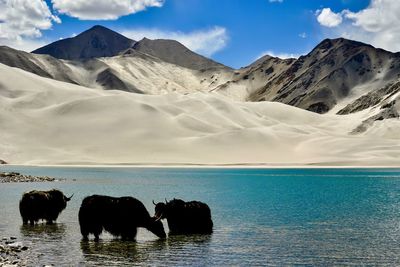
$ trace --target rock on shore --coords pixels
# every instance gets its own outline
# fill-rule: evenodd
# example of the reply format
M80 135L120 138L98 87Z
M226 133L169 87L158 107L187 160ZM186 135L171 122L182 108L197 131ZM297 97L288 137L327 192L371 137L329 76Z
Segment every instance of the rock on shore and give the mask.
M25 266L24 261L21 255L22 252L28 250L28 247L17 241L15 237L5 237L0 240L0 266Z
M24 175L17 172L0 172L0 183L4 183L21 182L49 182L63 180L61 179L56 179L52 177L44 176L38 176Z

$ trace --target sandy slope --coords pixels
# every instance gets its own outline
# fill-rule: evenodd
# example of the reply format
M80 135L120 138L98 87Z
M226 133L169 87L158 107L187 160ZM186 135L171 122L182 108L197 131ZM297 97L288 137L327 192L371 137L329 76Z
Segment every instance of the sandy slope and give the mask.
M147 94L163 94L171 92L188 93L199 91L208 91L220 84L231 78L232 74L229 70L222 69L214 70L214 69L202 72L178 66L148 55L137 53L133 55L124 55L107 58L99 58L98 60L104 63L110 69L114 71L122 81L135 87ZM94 80L91 84L95 85Z
M365 132L359 135L350 135L349 132L355 128L363 118L368 117L372 111L368 110L345 116L329 115L320 115L282 104L269 102L252 103L236 102L216 94L197 93L186 95L172 93L154 96L87 88L40 77L36 75L0 64L0 158L15 164L76 164L165 163L231 164L248 163L295 164L376 165L399 165L400 145L400 122L397 118L377 122Z
M124 91L137 92L142 92L146 94L162 94L172 92L189 93L199 91L209 91L232 78L233 72L227 68L212 68L205 70L196 70L187 68L166 62L156 57L133 50L127 50L124 54L111 57L103 57L81 61L60 60L47 55L34 54L16 50L8 47L0 46L0 63L13 67L16 67L47 78L52 78L59 81L67 82L91 88L107 89L116 89Z
M124 91L136 91L131 89L133 88L146 94L163 94L171 92L177 92L184 93L200 91L208 91L231 78L232 74L229 70L211 70L203 72L189 69L165 62L157 58L136 52L135 54L99 58L88 61L78 63L73 61L59 60L68 70L68 79L75 81L77 84L91 88L108 89L120 89ZM101 84L98 80L99 74L105 70L109 71L119 79L126 85L126 89L120 88L108 82ZM45 56L37 55L33 55L36 62L40 61L44 69L50 73L53 67L43 60Z

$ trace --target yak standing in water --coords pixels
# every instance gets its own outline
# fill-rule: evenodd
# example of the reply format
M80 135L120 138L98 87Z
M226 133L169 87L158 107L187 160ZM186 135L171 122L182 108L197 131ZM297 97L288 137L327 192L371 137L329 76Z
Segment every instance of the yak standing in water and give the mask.
M47 191L39 191L35 190L28 192L24 193L20 201L19 206L20 213L24 224L28 224L29 221L32 226L36 222L37 222L41 219L46 220L47 224L51 224L56 221L60 213L66 208L67 202L71 200L72 196L67 198L61 191L54 189Z
M157 203L153 202L155 206L155 216L154 216L157 221L163 219L167 219L168 224L170 232L169 235L192 234L211 234L212 232L213 225L210 208L207 204L197 201L186 202L180 199L172 199L174 200Z
M98 195L93 195L85 198L82 202L79 212L79 221L82 237L87 240L89 234L94 234L96 242L97 241L104 228L104 230L125 240L134 240L137 233L137 227L143 227L150 231L161 238L165 238L166 236L162 223L153 219L148 212L142 202L132 197L118 197L120 198Z

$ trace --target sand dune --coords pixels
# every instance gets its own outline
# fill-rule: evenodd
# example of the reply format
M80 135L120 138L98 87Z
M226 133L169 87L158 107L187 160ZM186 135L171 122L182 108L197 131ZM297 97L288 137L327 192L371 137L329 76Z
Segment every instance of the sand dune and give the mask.
M330 114L321 115L276 102L236 102L219 94L207 93L147 95L87 88L45 78L0 64L0 126L0 158L12 164L159 164L167 163L186 164L289 164L358 165L399 165L400 145L400 121L394 118L376 122L364 133L357 135L349 134L360 122L376 111L369 109L353 114L341 116Z

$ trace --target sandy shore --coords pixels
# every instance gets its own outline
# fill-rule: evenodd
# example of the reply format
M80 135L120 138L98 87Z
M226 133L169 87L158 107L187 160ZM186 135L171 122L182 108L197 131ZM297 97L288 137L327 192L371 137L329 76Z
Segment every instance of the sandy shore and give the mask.
M370 165L366 164L352 165L319 164L310 164L306 165L302 164L259 164L245 164L247 163L239 164L178 164L174 163L168 164L169 163L161 164L153 164L151 163L147 164L137 163L139 164L129 163L124 164L46 164L42 165L22 164L14 164L2 165L5 167L30 167L69 168L205 168L203 169L210 168L221 169L225 168L230 169L299 169L319 169L330 168L334 169L359 168L385 168L400 169L400 165ZM1 171L1 165L0 168Z
M44 176L37 176L27 175L16 172L0 172L0 183L11 183L32 182L49 182L60 181L64 179L57 179L52 177Z

